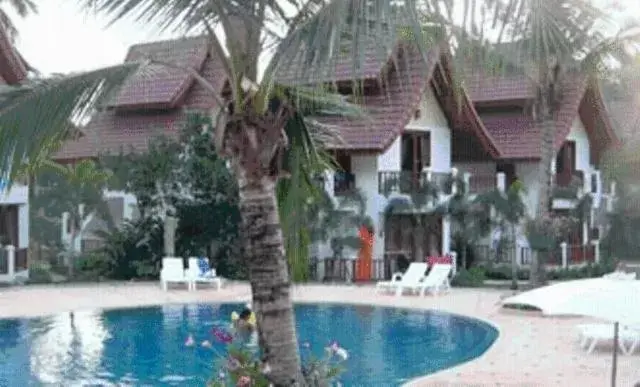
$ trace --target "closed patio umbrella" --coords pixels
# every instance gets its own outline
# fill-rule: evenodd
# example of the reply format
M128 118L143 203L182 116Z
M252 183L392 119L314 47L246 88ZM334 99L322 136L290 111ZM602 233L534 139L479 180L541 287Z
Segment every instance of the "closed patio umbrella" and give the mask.
M544 315L581 316L596 318L612 322L614 326L614 343L612 373L611 386L615 387L617 359L619 324L634 325L640 325L640 281L602 278L562 282L519 294L502 300L502 305L526 305L535 307L540 309Z

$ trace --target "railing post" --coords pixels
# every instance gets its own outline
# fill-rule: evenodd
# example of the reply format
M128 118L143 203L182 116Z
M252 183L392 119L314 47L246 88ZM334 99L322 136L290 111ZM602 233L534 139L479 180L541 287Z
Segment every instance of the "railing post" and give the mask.
M498 172L496 175L496 186L499 192L504 192L506 191L506 176L504 172Z
M560 243L561 251L562 267L565 268L569 267L568 266L568 247L566 242L562 242Z
M5 249L7 254L8 273L7 273L9 277L13 280L15 275L15 246L11 245L4 246Z
M594 261L595 263L599 263L600 261L600 241L598 240L592 240L591 243L594 247Z

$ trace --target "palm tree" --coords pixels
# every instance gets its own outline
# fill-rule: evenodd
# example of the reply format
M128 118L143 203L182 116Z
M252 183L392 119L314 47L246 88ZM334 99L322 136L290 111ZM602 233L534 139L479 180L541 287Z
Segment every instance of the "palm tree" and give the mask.
M428 224L425 224L425 215L438 214L437 202L441 193L441 187L433 181L429 180L420 181L416 184L412 184L412 189L405 194L395 196L391 196L390 188L396 186L396 182L391 179L383 189L383 195L389 199L383 211L384 224L381 228L380 233L384 232L392 217L399 216L408 216L411 222L411 230L406 230L412 234L412 260L415 262L423 261L425 257L423 244L426 236ZM452 190L456 179L452 179L451 186Z
M493 218L494 227L498 229L507 247L511 259L512 281L511 288L515 291L518 287L517 277L518 271L518 266L516 250L517 246L516 242L518 233L518 228L522 223L526 216L526 205L522 198L525 188L520 181L516 180L509 187L505 193L497 189L481 195L477 199L477 203L487 206L495 210L495 215Z
M6 32L11 41L14 41L18 34L16 27L3 6L9 3L9 6L21 17L25 17L37 13L38 9L36 3L31 0L12 0L8 1L0 1L0 28Z
M452 239L458 246L461 269L467 269L469 265L467 254L469 246L472 246L490 233L492 225L490 215L489 206L485 204L485 195L479 195L475 197L470 196L468 190L468 185L460 182L450 198L439 206L436 211L440 214L448 217L451 221L452 231Z
M238 180L245 252L249 271L264 365L274 386L286 386L300 383L302 376L295 332L288 271L275 191L276 182L280 176L272 167L272 161L288 147L302 148L306 161L315 159L319 156L307 129L315 124L306 114L314 110L328 114L345 112L344 98L332 97L323 92L295 87L283 88L273 82L290 62L298 65L301 80L330 68L340 53L347 52L354 58L353 79L363 66L365 45L361 44L365 36L372 36L381 55L393 54L400 39L416 47L425 59L435 39L441 39L441 31L425 30L420 26L426 21L416 11L430 1L391 2L387 0L343 0L330 2L310 0L260 0L253 2L230 0L171 1L135 0L82 0L87 7L110 16L116 21L132 16L142 22L154 22L163 27L208 34L211 49L222 61L230 93L223 100L214 87L193 70L147 58L143 61L66 77L32 81L31 85L9 90L0 97L0 127L11 129L0 131L0 149L2 170L15 173L18 161L35 156L58 133L69 118L85 117L104 102L131 73L156 71L158 65L181 69L189 73L217 99L216 131L216 147L228 158ZM278 46L261 80L258 79L258 64L273 46ZM300 143L291 142L285 129L291 123L299 123ZM278 28L286 26L284 35Z
M456 31L460 38L461 52L474 55L488 70L500 73L513 72L526 76L535 90L535 97L529 108L537 127L541 129L541 154L538 172L540 185L536 210L536 219L548 218L552 185L552 163L555 153L554 143L556 128L555 116L559 108L563 85L576 73L586 76L588 82L597 88L601 73L607 66L607 60L621 50L624 42L636 40L637 36L626 30L610 38L605 35L606 28L612 25L604 10L597 7L589 0L506 0L490 1L479 2L477 7L465 7L463 26ZM537 253L534 252L532 261L531 284L538 287L541 283L543 267ZM469 59L464 55L458 55L458 60ZM478 45L484 48L478 56Z
M112 227L111 219L102 196L103 191L111 177L111 173L98 167L93 160L83 160L74 165L63 165L49 162L48 167L54 174L49 176L50 178L43 182L42 195L46 197L49 205L59 211L68 213L70 242L65 255L65 261L70 277L73 276L76 256L78 252L75 246L75 241L82 230L82 226L89 216L97 214Z

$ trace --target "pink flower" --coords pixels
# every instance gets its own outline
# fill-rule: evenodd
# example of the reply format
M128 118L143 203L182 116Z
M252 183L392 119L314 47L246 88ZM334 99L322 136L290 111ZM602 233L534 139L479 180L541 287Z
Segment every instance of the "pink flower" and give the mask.
M251 378L248 376L241 376L238 380L238 381L236 385L238 387L247 387L251 385Z
M219 328L213 328L212 331L213 336L220 342L224 344L228 344L233 342L233 336L229 333Z

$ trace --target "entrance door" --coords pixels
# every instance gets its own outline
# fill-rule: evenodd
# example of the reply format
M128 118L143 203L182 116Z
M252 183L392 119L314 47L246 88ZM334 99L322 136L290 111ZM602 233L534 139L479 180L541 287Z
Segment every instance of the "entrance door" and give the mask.
M574 141L566 141L560 149L556 158L556 184L563 186L567 186L571 183L576 163L576 146Z

